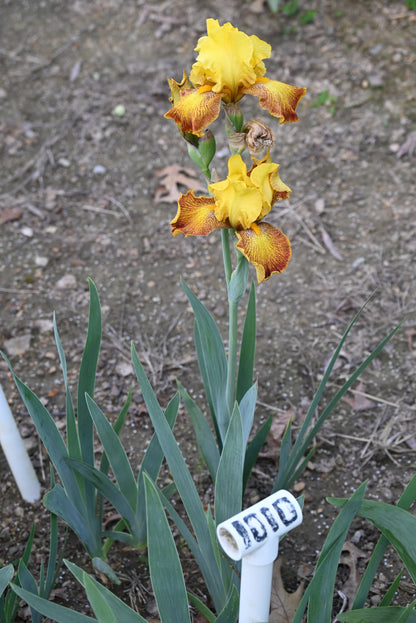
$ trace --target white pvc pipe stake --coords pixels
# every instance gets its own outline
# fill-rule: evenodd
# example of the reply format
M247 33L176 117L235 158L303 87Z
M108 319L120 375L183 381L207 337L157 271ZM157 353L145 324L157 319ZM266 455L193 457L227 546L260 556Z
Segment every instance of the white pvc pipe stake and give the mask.
M288 491L280 490L258 503L227 520L217 526L217 537L220 544L227 555L234 560L242 560L240 592L239 623L266 623L269 619L273 564L278 554L279 538L302 522L302 511L297 501Z
M40 484L30 460L7 401L1 386L0 387L0 443L17 485L24 500L28 502L34 502L40 498Z

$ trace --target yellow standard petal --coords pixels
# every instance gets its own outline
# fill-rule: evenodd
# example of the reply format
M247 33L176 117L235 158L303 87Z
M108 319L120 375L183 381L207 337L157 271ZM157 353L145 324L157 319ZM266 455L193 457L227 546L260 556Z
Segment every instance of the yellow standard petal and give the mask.
M278 164L270 162L266 163L263 163L258 166L253 167L249 173L251 182L260 190L264 198L262 211L259 219L263 218L270 211L273 200L273 189L271 183L271 176L277 172Z
M227 228L227 224L217 220L214 210L215 206L215 202L213 197L205 196L196 197L193 190L189 190L185 195L181 194L178 203L178 210L176 216L171 222L173 237L182 233L186 236L194 235L195 236L205 236L217 229Z
M254 84L258 78L262 77L266 70L262 60L271 56L271 46L254 35L250 36L234 27L229 22L220 27L218 20L207 19L207 36L201 37L195 49L199 53L190 73L190 79L195 86L210 85L214 92L221 93L225 102L238 101L242 95L241 89Z
M234 229L247 229L256 221L257 221L262 210L264 198L260 189L255 187L247 174L247 169L245 164L240 155L234 155L229 158L228 165L228 175L226 179L209 185L209 191L214 194L215 202L215 213L218 220L228 222L230 227Z
M260 78L255 84L242 89L242 93L253 95L259 98L259 102L261 106L274 116L280 118L280 123L297 121L298 117L296 113L296 109L299 102L306 92L306 88L301 88L289 85L278 81L270 80L266 78Z
M210 185L210 189L214 194L216 206L215 209L215 214L218 220L228 222L230 227L234 229L247 229L257 220L262 209L263 199L261 192L257 189L253 187L248 187L247 184L241 181L227 179L226 181Z
M248 173L253 184L260 188L262 191L264 199L263 208L258 220L260 220L267 215L275 201L279 199L287 199L292 190L281 180L278 171L279 165L275 163L271 162L269 153L263 159L259 160L255 158L252 166Z
M177 102L164 116L172 119L176 122L182 132L186 132L201 136L204 129L214 121L219 115L221 103L221 95L203 87L204 88L187 90L180 92L180 97Z
M261 223L255 224L253 228L243 231L235 231L239 242L235 245L251 263L256 267L257 279L259 283L267 279L274 273L280 273L287 268L291 255L291 248L289 239L277 228L267 223Z

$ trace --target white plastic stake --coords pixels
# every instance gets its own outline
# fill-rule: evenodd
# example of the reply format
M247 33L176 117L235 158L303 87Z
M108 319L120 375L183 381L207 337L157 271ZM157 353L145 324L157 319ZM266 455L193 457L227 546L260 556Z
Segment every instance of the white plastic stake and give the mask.
M34 502L40 498L40 484L30 460L7 401L1 386L0 387L0 443L17 485L24 500L28 502Z
M280 490L217 526L217 538L226 554L234 560L242 560L240 592L239 623L266 623L269 619L273 564L278 554L279 538L302 522L302 511L297 501L288 491Z

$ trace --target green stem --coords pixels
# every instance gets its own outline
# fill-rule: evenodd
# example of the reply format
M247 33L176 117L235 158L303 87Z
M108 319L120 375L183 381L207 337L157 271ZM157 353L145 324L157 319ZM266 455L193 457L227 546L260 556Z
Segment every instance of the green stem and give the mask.
M226 279L227 289L231 278L232 270L231 255L230 251L229 236L229 229L222 229L221 232L222 247L223 255L224 268L225 274Z
M228 409L230 417L233 409L236 395L236 391L235 387L236 383L237 355L237 335L238 313L238 302L229 301L229 343L228 354L227 377L226 392Z
M236 386L237 332L238 303L231 301L228 296L229 310L229 342L227 370L226 397L229 415L230 417L234 406L236 391L235 384ZM232 265L229 238L229 230L224 228L221 232L222 245L224 268L228 294L232 271Z

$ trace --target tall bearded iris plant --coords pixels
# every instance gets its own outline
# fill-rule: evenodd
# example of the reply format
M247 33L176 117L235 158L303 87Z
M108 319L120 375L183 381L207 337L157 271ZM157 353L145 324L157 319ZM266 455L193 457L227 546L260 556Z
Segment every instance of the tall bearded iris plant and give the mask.
M282 231L265 220L276 201L288 199L291 189L279 178L279 165L271 160L270 149L273 138L272 130L262 121L256 119L245 122L238 102L246 95L257 95L261 107L282 123L299 120L295 110L306 89L292 86L267 78L263 60L271 56L271 46L253 35L249 36L228 23L220 26L217 20L207 19L207 35L199 39L196 49L198 56L188 77L184 71L182 81L169 80L172 107L164 116L174 120L188 144L188 153L207 178L209 195L196 196L192 189L179 197L177 214L171 222L173 235L205 236L216 230L221 230L222 243L229 307L229 336L227 357L214 322L207 311L187 288L196 318L195 336L199 363L210 407L220 453L235 403L239 405L247 442L252 423L256 389L253 383L255 332L255 287L251 291L240 350L240 362L238 366L237 321L239 303L246 290L250 263L254 266L259 283L286 269L291 256L290 241ZM231 155L228 161L228 175L222 180L212 179L210 165L215 153L215 139L208 126L219 117L222 107L225 114L225 130L229 140ZM251 451L246 453L244 482L270 425L267 421L255 439ZM248 146L252 162L248 168L241 155ZM230 237L235 241L235 268L231 257ZM225 369L223 378L212 371ZM215 348L210 342L215 334ZM215 469L210 469L215 482Z

